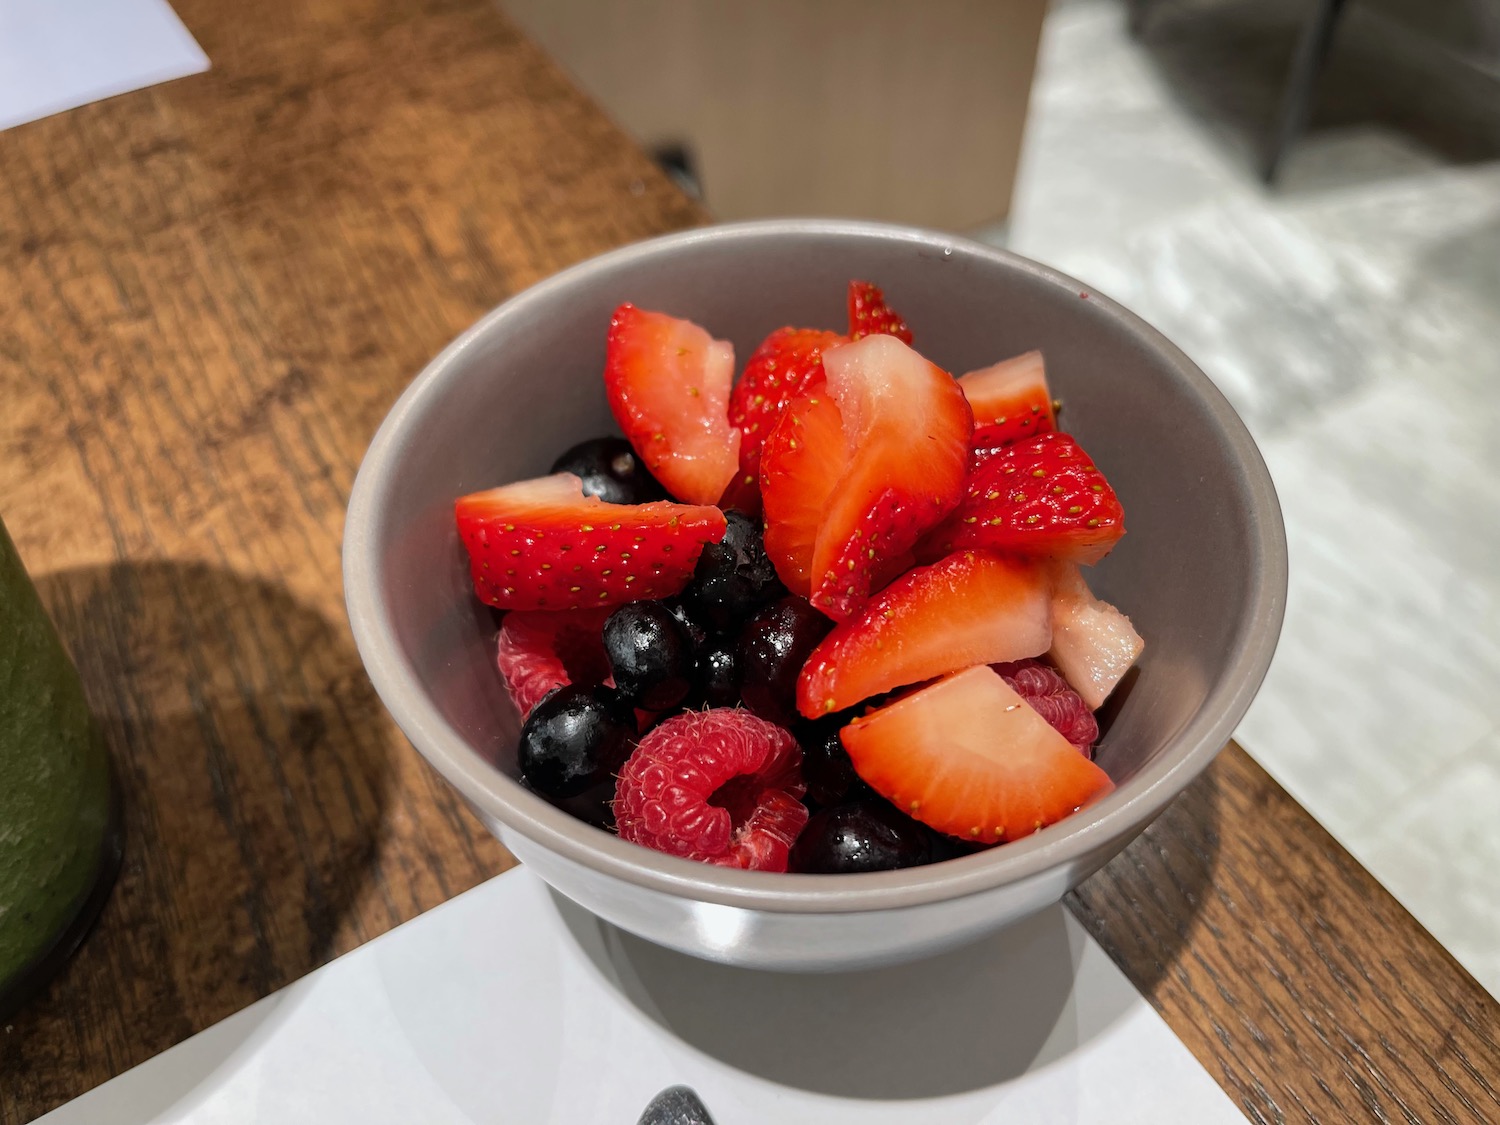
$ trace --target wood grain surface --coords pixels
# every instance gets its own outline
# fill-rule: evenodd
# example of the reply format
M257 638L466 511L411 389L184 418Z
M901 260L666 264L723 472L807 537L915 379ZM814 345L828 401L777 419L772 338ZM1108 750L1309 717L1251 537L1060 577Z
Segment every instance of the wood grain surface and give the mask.
M127 805L126 865L94 935L53 986L0 1031L0 1125L28 1121L508 865L509 860L402 740L364 679L344 620L338 560L343 511L357 462L384 412L411 376L455 334L504 297L572 262L616 245L703 220L623 136L484 0L178 0L175 6L214 63L210 72L0 134L0 498L8 525L78 663L116 758ZM1263 773L1234 747L1146 835L1076 895L1073 908L1254 1121L1500 1121L1498 1006Z
M362 451L397 393L448 340L500 300L571 263L614 246L702 220L647 159L484 1L270 0L255 4L173 0L214 65L211 71L0 134L0 499L6 520L104 718L126 796L126 864L93 936L54 987L0 1031L0 1123L27 1121L509 865L508 857L402 740L364 677L344 619L339 554L344 507Z
M1074 912L1253 1123L1395 1122L1470 1125L1500 1122L1500 1007L1399 904L1239 747L1231 743L1210 769L1126 850L1068 898Z

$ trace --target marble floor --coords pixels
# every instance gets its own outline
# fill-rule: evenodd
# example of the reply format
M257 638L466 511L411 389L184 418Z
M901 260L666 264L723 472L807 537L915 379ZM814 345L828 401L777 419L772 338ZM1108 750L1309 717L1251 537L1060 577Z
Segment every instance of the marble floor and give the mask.
M1291 547L1291 582L1284 636L1264 689L1238 733L1239 740L1497 996L1500 989L1500 464L1500 82L1427 58L1355 6L1336 43L1310 129L1285 162L1280 187L1268 191L1254 176L1256 143L1271 113L1297 18L1266 3L1156 4L1142 39L1131 39L1119 0L1067 0L1048 16L1007 243L1076 275L1140 313L1186 349L1235 403L1262 447L1281 495Z

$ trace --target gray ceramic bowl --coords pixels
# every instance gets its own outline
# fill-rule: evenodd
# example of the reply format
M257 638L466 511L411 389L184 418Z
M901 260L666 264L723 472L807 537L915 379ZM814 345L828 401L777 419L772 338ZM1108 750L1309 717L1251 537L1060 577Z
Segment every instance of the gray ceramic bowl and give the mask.
M357 644L378 693L412 742L516 855L562 894L628 931L691 954L740 965L803 970L850 969L914 957L968 941L1053 903L1119 851L1210 763L1250 704L1271 658L1282 619L1286 581L1285 536L1272 483L1251 438L1226 400L1191 362L1143 321L1077 282L1019 257L941 234L850 222L778 221L720 226L633 245L569 269L503 304L455 341L422 372L385 419L358 473L345 526L344 565L348 608ZM733 344L741 361L771 329L786 324L840 327L849 278L873 279L911 323L919 350L949 371L961 372L1034 348L1042 348L1065 421L1114 484L1125 506L1129 535L1091 575L1097 592L1129 613L1148 645L1138 670L1110 703L1098 760L1119 785L1109 798L1022 841L932 867L857 876L802 876L722 870L645 850L578 822L529 793L515 780L518 721L494 665L494 616L475 600L453 522L453 500L464 493L545 472L556 454L575 441L613 430L601 379L607 318L625 300L692 319Z

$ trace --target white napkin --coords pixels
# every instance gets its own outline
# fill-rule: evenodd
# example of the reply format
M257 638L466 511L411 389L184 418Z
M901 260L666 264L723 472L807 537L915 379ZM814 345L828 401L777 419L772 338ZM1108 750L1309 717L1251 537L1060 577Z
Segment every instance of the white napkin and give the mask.
M165 0L0 0L0 130L94 101L209 69L209 60Z
M667 951L620 932L554 895L531 873L518 868L434 909L41 1119L45 1125L259 1125L449 1125L531 1123L633 1125L654 1095L673 1084L692 1087L718 1124L942 1122L946 1125L1139 1125L1243 1123L1239 1111L1096 944L1060 905L971 947L914 965L837 975L774 974L724 968Z

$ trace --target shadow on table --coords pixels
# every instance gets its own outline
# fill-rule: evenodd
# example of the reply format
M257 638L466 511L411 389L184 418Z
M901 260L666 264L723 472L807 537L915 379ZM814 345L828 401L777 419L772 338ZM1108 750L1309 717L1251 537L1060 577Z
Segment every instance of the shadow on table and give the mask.
M1451 306L1455 297L1488 314L1491 325L1500 320L1500 218L1491 213L1482 222L1428 246L1420 261L1420 267L1412 271L1403 300L1404 308L1425 303L1453 317ZM1487 377L1493 371L1492 360L1483 360L1477 363L1479 379L1487 388L1493 385ZM1493 334L1484 344L1494 346ZM1491 357L1495 352L1487 350L1485 354Z
M1314 86L1306 138L1319 141L1286 163L1282 191L1317 190L1388 178L1422 170L1434 160L1468 164L1500 157L1500 79L1458 60L1441 38L1390 18L1366 4L1349 4L1339 23L1328 58ZM1175 3L1145 0L1146 24L1139 40L1171 94L1256 176L1281 102L1297 40L1313 6L1298 0L1195 0Z
M736 968L708 962L657 946L605 923L554 891L551 896L569 931L606 980L640 1012L685 1043L741 1071L781 1085L830 1096L878 1100L903 1100L943 1097L1000 1085L1070 1054L1105 1030L1128 1010L1135 996L1122 980L1094 978L1082 999L1074 991L1086 938L1056 905L983 940L932 958L882 969L820 974L782 973Z
M380 893L371 866L391 783L381 709L346 632L279 588L216 568L162 562L60 572L38 577L37 587L75 660L114 757L125 806L125 858L119 880L93 934L63 973L18 1016L0 1048L0 1072L43 1102L59 1102L233 1013L324 962L359 898ZM45 1053L68 1045L89 1074L85 1083ZM125 1010L100 1009L99 998L124 996ZM105 1058L101 1044L125 1045L126 1057Z
M886 968L840 973L776 973L715 964L660 947L604 922L553 890L550 895L568 930L605 979L640 1012L685 1043L735 1068L781 1085L832 1096L887 1100L934 1098L1001 1085L1080 1050L1124 1015L1143 992L1150 995L1180 955L1213 880L1219 853L1220 797L1217 774L1211 767L1121 854L1065 901L983 939L932 958ZM1065 917L1069 907L1130 980L1085 962L1089 937ZM1138 677L1132 672L1099 716L1106 735ZM1138 948L1118 939L1142 931L1132 923L1144 903L1151 926Z
M1219 864L1223 798L1219 771L1212 764L1119 855L1064 899L1078 921L1097 939L1139 992L1154 1000L1159 986L1168 978L1189 941L1190 932L1206 898L1214 893L1215 872Z

